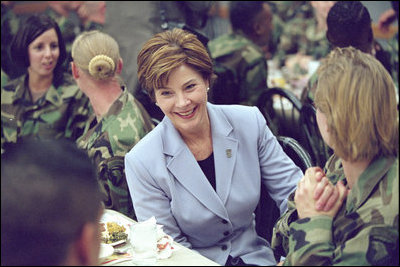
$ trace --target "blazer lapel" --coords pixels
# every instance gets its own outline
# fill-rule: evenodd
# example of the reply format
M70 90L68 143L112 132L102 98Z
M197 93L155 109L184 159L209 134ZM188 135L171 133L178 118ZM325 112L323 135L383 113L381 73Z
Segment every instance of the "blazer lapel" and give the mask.
M234 166L236 161L237 149L237 140L231 139L227 137L219 136L213 137L214 142L213 146L214 150L215 168L216 174L216 186L217 192L221 199L221 200L225 206L230 191L233 172Z
M163 136L163 145L164 153L171 157L167 160L167 167L177 180L199 201L206 207L222 218L228 219L226 210L221 200L218 196L205 176L190 150L188 148L177 131L168 118L164 117L165 129Z
M230 124L225 115L220 111L214 109L212 105L208 104L208 108L212 130L213 146L216 175L216 184L217 192L225 206L230 191L234 168L236 161L238 145L238 140L229 136L233 129L232 125Z

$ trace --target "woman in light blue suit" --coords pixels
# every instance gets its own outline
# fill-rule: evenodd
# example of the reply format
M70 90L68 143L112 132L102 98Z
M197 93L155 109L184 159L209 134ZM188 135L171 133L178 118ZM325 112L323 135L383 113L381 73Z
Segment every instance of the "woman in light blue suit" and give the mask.
M138 75L141 85L148 90L150 95L166 116L156 128L145 136L125 157L126 176L137 218L140 222L154 215L158 223L164 225L165 232L173 237L179 243L196 251L222 265L276 265L274 255L267 241L257 235L255 228L254 210L259 202L261 183L265 184L271 197L275 200L282 214L287 208L287 197L295 190L297 183L303 176L302 172L283 151L276 139L266 125L266 121L257 108L235 105L214 105L207 102L207 93L212 75L212 62L205 48L194 35L179 29L175 29L155 35L144 45L138 57Z

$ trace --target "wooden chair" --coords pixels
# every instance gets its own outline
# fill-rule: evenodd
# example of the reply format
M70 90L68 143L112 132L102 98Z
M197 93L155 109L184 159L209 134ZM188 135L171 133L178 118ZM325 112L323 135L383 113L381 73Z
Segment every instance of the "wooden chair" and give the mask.
M300 122L304 132L307 143L307 148L311 155L312 160L316 163L317 166L324 167L327 160L333 153L332 149L327 146L322 138L321 134L320 134L316 119L316 111L315 107L308 103L304 103L301 109L300 114Z

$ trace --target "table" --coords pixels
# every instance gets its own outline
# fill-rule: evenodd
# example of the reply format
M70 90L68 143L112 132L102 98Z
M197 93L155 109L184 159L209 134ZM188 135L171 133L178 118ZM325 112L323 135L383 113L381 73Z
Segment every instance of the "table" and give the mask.
M157 259L156 266L220 266L219 264L203 256L197 252L193 250L187 248L183 246L176 242L173 242L175 249L170 258L158 260ZM136 223L135 221L128 217L116 211L108 209L105 209L105 213L107 213L114 216L118 216L120 218L124 221L128 221L131 223ZM109 266L130 266L134 265L130 260L126 260L128 261L117 262L113 264L112 262L104 265Z

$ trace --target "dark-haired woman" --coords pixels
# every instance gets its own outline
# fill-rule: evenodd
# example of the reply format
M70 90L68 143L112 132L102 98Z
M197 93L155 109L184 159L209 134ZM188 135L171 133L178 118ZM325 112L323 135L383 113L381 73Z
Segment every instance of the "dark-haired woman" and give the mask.
M25 71L23 75L11 81L1 89L1 144L3 153L9 143L15 143L27 138L37 138L41 139L54 138L66 138L75 140L82 134L84 125L89 113L88 99L79 89L70 75L64 72L62 66L66 58L65 44L58 25L53 19L43 14L29 16L21 25L11 44L10 53L13 63Z

